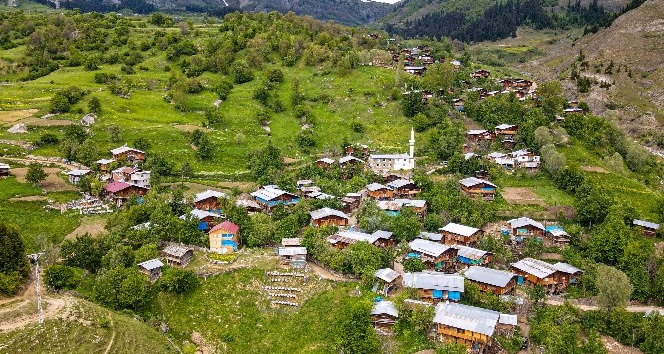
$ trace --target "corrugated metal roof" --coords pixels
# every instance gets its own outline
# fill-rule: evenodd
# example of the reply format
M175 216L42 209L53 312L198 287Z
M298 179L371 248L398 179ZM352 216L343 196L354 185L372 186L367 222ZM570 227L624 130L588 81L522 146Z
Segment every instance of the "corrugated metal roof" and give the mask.
M426 206L426 200L410 199L394 199L394 202L401 203L403 206L408 207L422 208L422 207Z
M335 216L346 219L350 219L349 218L344 212L330 208L326 207L320 209L312 211L310 213L312 219L316 220L327 217L331 216Z
M372 191L372 192L375 191L383 189L387 189L387 187L381 184L377 183L372 183L366 186L367 190Z
M449 223L444 227L439 229L439 231L449 232L452 233L464 236L470 236L481 230L472 227L454 223Z
M394 317L398 317L398 311L392 301L388 301L382 300L384 301L379 301L375 303L372 309L370 314L373 315L384 315L382 314L388 315Z
M207 211L204 210L194 209L189 214L193 216L199 220L203 219L207 217L221 218L221 215Z
M457 248L458 252L458 256L474 260L478 260L485 256L488 252L483 250L470 247L461 245L455 245L451 247Z
M487 154L487 158L493 158L493 159L497 158L501 158L507 156L506 154L498 152L494 152Z
M634 225L641 226L646 228L655 229L655 230L659 229L660 225L655 223L642 220L635 219L633 222Z
M278 250L278 255L281 256L290 256L303 255L307 255L307 251L306 247L279 247Z
M411 159L410 155L406 154L372 154L371 153L370 158L375 159Z
M134 151L140 153L144 153L143 151L136 149L128 147L125 144L124 146L110 150L110 152L114 155L123 153L131 151Z
M495 127L495 129L499 130L503 130L508 129L514 127L515 127L515 125L509 124L501 124Z
M152 259L138 264L138 266L143 268L147 270L151 270L162 267L165 265L158 259Z
M101 164L109 164L113 162L115 162L115 160L113 159L99 159L101 160L97 160L96 163Z
M404 273L403 278L404 286L413 288L431 290L442 290L464 292L464 280L463 276L455 274L449 274L433 272L419 272L417 273Z
M320 159L319 159L315 162L321 162L329 164L333 164L334 162L334 160L330 158L322 158Z
M471 266L464 272L464 276L469 280L483 283L499 287L504 287L508 284L510 280L516 276L514 273L498 270L477 266Z
M489 132L487 130L479 129L473 129L475 130L470 130L466 133L469 135L479 135L484 134Z
M251 193L252 196L268 201L279 197L285 194L287 194L291 196L295 196L295 195L277 188L264 187L255 192Z
M515 263L510 264L515 268L542 279L554 273L558 270L550 264L543 261L531 258L525 258Z
M512 228L519 228L521 227L530 225L535 227L544 231L545 227L540 223L532 219L525 217L520 217L522 218L513 219L508 221Z
M286 247L291 246L300 246L301 244L301 238L282 238L281 242L282 246Z
M446 251L452 247L435 242L427 240L419 239L415 239L409 243L410 248L414 251L426 254L435 257L442 255Z
M414 184L414 182L410 180L402 179L398 179L387 184L388 187L392 189L400 188L410 184Z
M399 277L399 273L394 270L390 268L384 268L376 271L375 274L376 277L387 282L391 282L395 280L395 279Z
M461 329L492 336L500 316L499 312L471 306L454 303L439 303L436 307L436 313L434 317L434 323L441 324Z
M553 265L554 268L564 273L570 274L583 273L583 271L582 270L567 263L559 262Z
M376 230L372 235L382 239L390 239L393 234L392 232L388 231L380 230Z
M212 197L221 198L225 198L226 194L222 192L211 190L205 190L204 192L198 193L195 196L194 202L198 202Z
M443 236L442 234L426 232L421 232L418 237L423 239L427 239L433 241L441 241Z
M378 239L378 236L376 236L360 232L352 231L341 231L336 234L330 236L326 239L330 243L335 244L339 242L351 244L357 242L365 241L371 244L375 243Z
M518 319L516 314L512 315L513 314L500 314L499 321L500 324L503 324L515 326L518 325Z
M340 158L339 161L340 164L344 164L349 162L352 161L357 161L363 163L364 163L364 161L351 155L347 155L347 156Z
M461 184L467 187L471 187L480 184L485 184L495 187L493 188L497 188L498 187L494 184L485 180L483 180L473 177L469 177L459 181Z
M76 169L68 172L67 171L67 175L74 176L82 176L87 174L91 172L90 170L80 169Z

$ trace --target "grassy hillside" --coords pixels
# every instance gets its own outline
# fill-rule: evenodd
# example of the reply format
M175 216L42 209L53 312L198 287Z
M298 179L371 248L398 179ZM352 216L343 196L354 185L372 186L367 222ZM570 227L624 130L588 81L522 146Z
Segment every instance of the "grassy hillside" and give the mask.
M169 344L165 337L154 328L133 318L110 311L88 301L77 299L69 299L67 305L61 310L59 314L45 319L43 326L33 323L12 331L0 333L0 350L4 353L142 353L176 353L175 349ZM2 321L10 321L9 318Z
M385 88L393 85L395 74L394 70L360 66L351 73L335 69L332 55L342 54L316 52L315 64L307 64L300 60L293 66L283 66L274 55L269 55L259 63L250 60L256 77L253 81L235 86L219 109L224 122L207 128L214 148L213 158L204 162L194 158L195 153L185 133L201 126L205 120L204 111L212 108L218 96L212 91L223 80L232 80L232 76L206 71L194 78L186 78L178 67L187 56L169 61L166 51L155 48L139 52L144 60L134 67L135 74L126 74L121 71L123 65L100 63L98 70L88 71L82 66L66 66L38 79L22 82L17 80L25 74L25 68L14 69L26 53L26 40L15 40L17 47L0 51L0 61L5 66L0 72L0 79L11 81L4 86L0 104L0 138L35 142L43 133L52 132L61 137L64 124L78 121L87 110L87 103L94 96L101 101L102 110L96 124L90 130L101 156L107 156L108 149L143 138L152 145L150 151L179 162L189 160L198 172L220 172L232 174L246 170L246 155L251 151L265 145L270 140L288 157L299 158L304 156L294 142L302 125L295 116L291 102L293 81L297 80L315 121L313 125L316 144L312 152L320 152L339 147L343 139L366 143L376 148L406 148L409 126L395 102L389 100ZM270 133L263 129L255 118L256 113L262 110L260 103L252 97L256 89L263 85L267 69L278 68L283 71L284 81L273 90L286 109L282 112L270 112ZM49 101L55 93L74 84L90 93L70 111L45 120L38 119L49 112ZM183 104L187 109L177 109L164 98L174 80L197 80L202 86L202 92L183 95ZM160 31L175 35L181 31L176 28L161 29L150 25L144 28L131 29L127 46L112 49L121 53L132 48L143 40L152 38ZM185 38L202 47L221 36L218 25L198 25ZM130 98L121 98L111 93L108 85L94 83L94 76L99 73L116 74L122 85L130 88ZM31 128L27 134L10 134L5 130L16 123L27 123ZM122 128L121 140L116 143L111 142L108 128L114 125ZM38 148L33 154L50 156L62 154L56 147ZM365 133L356 133L350 127L353 120L365 124ZM248 48L233 53L240 60L253 55ZM15 119L20 112L30 112L27 118ZM299 40L304 49L315 45Z
M664 4L660 1L648 1L636 9L632 10L615 20L610 27L580 38L576 37L562 39L547 49L547 53L542 58L523 64L523 70L542 80L560 79L566 83L567 96L571 99L576 98L587 101L593 111L614 119L633 137L638 138L652 146L664 147L664 133L662 129L664 122L664 92L662 88L664 84L664 58L661 38L664 34L661 22L664 11ZM594 85L588 93L579 92L576 83L569 79L573 64L581 65L578 61L580 50L584 53L588 69L583 71L578 71L580 75L610 82L614 84L609 90ZM613 68L609 73L607 68L613 61Z

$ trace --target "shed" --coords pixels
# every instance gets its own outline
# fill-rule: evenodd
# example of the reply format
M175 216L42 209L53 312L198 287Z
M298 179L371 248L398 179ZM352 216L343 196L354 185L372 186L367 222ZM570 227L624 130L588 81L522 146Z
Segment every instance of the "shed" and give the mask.
M403 286L417 289L422 300L430 302L436 302L444 300L457 301L461 300L461 295L464 291L464 278L460 275L425 271L414 273L403 273Z
M641 227L643 231L643 235L649 237L655 237L659 229L660 225L656 223L636 219L633 221L633 225Z
M398 318L398 311L395 305L390 301L383 300L375 303L372 309L370 314L372 322L375 328L383 331L390 330Z
M161 270L164 265L159 259L152 259L138 264L139 270L144 274L148 275L149 279L153 282L161 276Z
M181 246L171 245L164 248L162 252L166 260L168 265L173 266L180 267L184 267L192 261L193 257L193 250L189 248Z
M69 182L73 184L78 184L83 177L91 172L90 170L80 169L76 169L68 172L67 173Z
M483 232L479 229L468 226L455 223L449 223L444 227L439 229L439 233L444 236L444 243L452 245L463 245L468 246L473 245L477 242L479 237Z
M323 226L328 226L332 225L337 226L344 226L348 225L349 217L344 212L330 208L326 207L310 212L311 219L311 223L316 227Z

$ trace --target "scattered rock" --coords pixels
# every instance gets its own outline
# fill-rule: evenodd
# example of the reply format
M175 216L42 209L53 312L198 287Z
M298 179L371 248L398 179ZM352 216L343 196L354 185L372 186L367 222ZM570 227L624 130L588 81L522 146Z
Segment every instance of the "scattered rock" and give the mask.
M215 108L219 109L220 106L223 101L221 100L217 100L212 104L216 107Z
M271 130L269 126L262 126L262 127L266 132L271 133Z
M89 113L82 117L81 122L82 125L88 127L94 124L97 117L97 115L93 113Z
M18 123L20 124L17 124L8 129L8 132L11 133L27 133L27 125L23 123Z
M49 119L58 115L57 113L50 113L48 114L47 114L41 117L41 119Z

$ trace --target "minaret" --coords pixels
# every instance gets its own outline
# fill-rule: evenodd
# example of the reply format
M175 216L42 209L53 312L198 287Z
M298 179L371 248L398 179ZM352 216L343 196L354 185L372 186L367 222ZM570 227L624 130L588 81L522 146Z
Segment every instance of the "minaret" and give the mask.
M411 128L411 137L409 142L410 148L410 158L414 158L414 153L415 139L414 130L412 126Z

